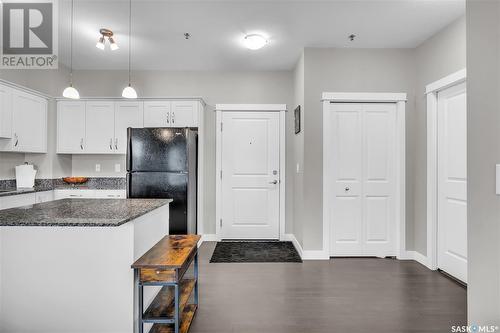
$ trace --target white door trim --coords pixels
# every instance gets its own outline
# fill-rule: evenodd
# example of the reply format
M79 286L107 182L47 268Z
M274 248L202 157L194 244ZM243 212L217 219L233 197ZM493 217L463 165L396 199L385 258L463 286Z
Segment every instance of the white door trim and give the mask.
M438 171L438 158L437 154L438 134L437 130L438 120L437 116L438 106L438 92L466 81L466 69L462 69L439 80L429 84L426 86L427 104L427 253L429 268L433 270L437 269L437 201L438 181L437 177Z
M397 258L403 258L406 254L406 233L405 198L405 140L405 106L407 98L406 93L323 93L323 113L328 112L330 103L351 102L355 103L378 102L391 102L396 103L397 108L396 115L396 161L398 165L396 172L396 220L397 233L396 248ZM329 257L330 253L330 220L328 204L332 200L330 191L324 185L323 188L323 254ZM323 144L323 186L328 180L332 175L326 171L330 169L329 149ZM329 123L323 121L323 142L329 142L332 131L329 127Z
M279 209L279 240L285 240L285 184L286 180L285 176L286 172L285 166L286 160L286 129L285 120L286 104L216 104L215 110L216 112L216 196L216 234L217 240L221 240L221 225L222 209L221 205L222 191L221 169L222 165L222 122L222 112L253 112L257 111L266 112L279 112L280 136L280 182L279 186L280 190Z

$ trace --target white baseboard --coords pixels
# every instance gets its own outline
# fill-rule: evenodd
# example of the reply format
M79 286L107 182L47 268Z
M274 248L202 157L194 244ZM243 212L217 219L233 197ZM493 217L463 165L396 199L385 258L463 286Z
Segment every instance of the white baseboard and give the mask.
M428 257L416 251L406 251L406 253L401 257L397 259L408 260L413 260L418 262L419 263L432 270L432 268L429 262Z
M203 242L214 241L218 241L217 236L216 234L204 234L200 236L202 237L198 243L198 248Z
M283 240L287 241L291 241L302 259L303 260L328 260L330 259L329 255L322 250L304 250L293 234L285 234Z

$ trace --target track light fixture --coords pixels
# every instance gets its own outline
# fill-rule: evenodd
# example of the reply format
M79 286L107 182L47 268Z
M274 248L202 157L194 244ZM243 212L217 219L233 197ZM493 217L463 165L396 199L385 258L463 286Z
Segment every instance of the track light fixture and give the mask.
M101 50L105 49L106 40L108 40L110 45L110 49L114 51L118 49L119 48L114 38L114 33L110 30L105 28L101 28L99 32L100 32L101 36L99 38L97 44L96 42L96 47Z

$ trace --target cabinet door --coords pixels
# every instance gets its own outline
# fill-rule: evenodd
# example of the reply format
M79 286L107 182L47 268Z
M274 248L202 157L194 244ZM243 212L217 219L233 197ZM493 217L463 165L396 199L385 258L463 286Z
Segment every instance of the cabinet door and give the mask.
M143 102L115 102L115 137L113 146L116 153L122 154L126 154L127 142L127 127L138 128L142 128L144 120L143 106Z
M42 153L47 151L47 100L43 98L20 91L13 90L12 98L13 116L13 151Z
M172 101L171 120L171 127L198 127L198 109L199 101Z
M0 138L11 138L12 134L12 111L11 98L12 92L10 88L4 85L0 85Z
M86 153L114 153L114 102L106 101L90 101L86 103L86 127L85 125L86 133Z
M171 101L144 101L144 127L171 127L170 113L171 109Z
M85 102L79 101L64 101L58 102L57 111L57 153L81 153L85 151L86 144L85 139Z
M55 200L66 199L88 199L95 198L95 190L85 189L57 189L55 190L54 191L54 198Z
M8 196L0 198L0 209L7 209L31 205L35 204L35 193L30 193L28 194L24 194Z
M126 190L95 190L95 198L98 199L122 199L126 198Z
M53 191L42 191L44 192L39 192L35 193L35 203L40 203L52 201L54 200L54 195Z

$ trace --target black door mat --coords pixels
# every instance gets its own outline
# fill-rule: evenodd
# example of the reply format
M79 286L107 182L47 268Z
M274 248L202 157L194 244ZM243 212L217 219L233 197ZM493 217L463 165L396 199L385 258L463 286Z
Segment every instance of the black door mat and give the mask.
M279 262L288 262L301 263L302 261L292 242L268 241L225 241L217 243L210 262L213 263L259 263L270 262L274 263Z

